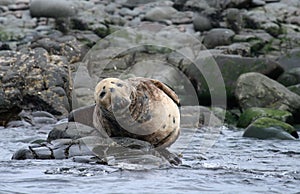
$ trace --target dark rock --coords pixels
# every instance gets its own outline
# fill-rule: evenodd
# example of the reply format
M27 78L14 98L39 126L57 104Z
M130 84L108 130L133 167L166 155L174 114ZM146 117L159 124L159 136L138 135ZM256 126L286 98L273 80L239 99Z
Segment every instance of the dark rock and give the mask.
M215 48L213 47L224 45L228 45L232 43L233 38L235 34L232 30L223 28L215 28L211 30L207 32L208 33L204 36L203 43L208 49Z
M239 102L240 107L245 110L252 107L263 107L288 111L294 114L295 118L299 114L300 106L300 96L292 92L285 87L279 83L259 73L247 73L242 75L241 75L237 81L235 94Z
M206 16L198 14L195 14L194 18L193 19L193 24L195 31L200 31L200 32L204 31L208 31L208 30L212 29L212 25L210 21Z
M189 0L174 0L174 2L173 7L178 10L181 11L183 10L185 3Z
M14 106L19 110L25 109L35 111L43 110L51 113L57 116L66 116L70 109L70 104L69 69L69 64L51 56L45 49L39 47L30 50L28 49L24 49L18 52L11 51L9 52L3 52L0 54L3 61L3 65L4 67L7 61L11 65L5 70L0 72L1 76L0 77L1 82L0 89L0 97L3 98L2 103L1 111L5 114L9 112L13 113Z
M12 159L15 160L22 160L29 159L33 159L35 158L31 151L28 149L21 149L19 150L13 154Z
M92 127L85 125L81 123L75 122L67 122L69 123L64 123L56 125L50 132L48 135L47 141L50 142L54 140L61 139L76 139L88 136L97 136L101 137L101 135L98 131L98 130Z
M165 166L169 166L170 164L179 165L181 162L177 155L173 154L166 149L158 150L153 149L151 145L147 142L128 138L103 138L99 136L87 136L75 140L69 139L62 139L52 140L51 143L33 144L29 146L29 149L23 149L16 152L12 159L20 160L23 159L66 159L81 156L89 156L92 160L90 161L103 164L107 164L112 166L116 166L123 169L129 168L142 166L143 169L146 168L150 169Z
M91 127L94 127L93 122L93 117L94 109L95 105L89 105L91 106L87 106L79 108L74 110L69 114L68 121L71 122L78 122Z
M259 118L264 117L275 119L280 121L285 122L291 123L293 119L293 115L290 112L282 110L271 109L267 108L262 108L254 107L252 108L246 109L241 115L238 122L237 127L244 128L248 127L252 122Z
M289 86L296 85L300 83L300 67L296 67L298 68L294 68L290 69L282 74L282 75L276 80L280 83L285 86Z
M243 135L243 137L249 137L261 139L275 139L290 140L294 140L297 138L299 138L296 129L292 126L288 124L278 120L264 117L261 117L253 122L252 124L247 127Z
M229 8L249 8L251 6L252 0L227 0L223 1L215 0L209 0L209 1L207 0L208 4L213 7L217 8L221 9L220 8L224 9Z

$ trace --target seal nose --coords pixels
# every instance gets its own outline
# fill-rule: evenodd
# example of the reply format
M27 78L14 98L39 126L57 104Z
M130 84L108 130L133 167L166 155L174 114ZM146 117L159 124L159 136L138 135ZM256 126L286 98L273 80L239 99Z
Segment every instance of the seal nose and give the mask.
M101 99L106 95L106 91L103 89L100 94L99 96Z

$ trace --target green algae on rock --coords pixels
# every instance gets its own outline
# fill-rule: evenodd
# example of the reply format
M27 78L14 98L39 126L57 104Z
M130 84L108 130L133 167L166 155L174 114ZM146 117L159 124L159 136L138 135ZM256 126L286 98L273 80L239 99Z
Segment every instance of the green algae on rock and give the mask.
M251 123L257 119L262 117L266 117L278 120L283 122L287 122L289 123L292 121L293 117L292 113L282 110L266 108L254 107L252 108L246 109L241 115L238 122L237 127L245 128L251 124Z
M292 126L288 124L278 120L270 118L265 117L261 117L253 122L252 124L247 127L243 135L243 137L249 137L261 139L276 139L289 140L293 140L297 138L299 138L298 134L295 128Z

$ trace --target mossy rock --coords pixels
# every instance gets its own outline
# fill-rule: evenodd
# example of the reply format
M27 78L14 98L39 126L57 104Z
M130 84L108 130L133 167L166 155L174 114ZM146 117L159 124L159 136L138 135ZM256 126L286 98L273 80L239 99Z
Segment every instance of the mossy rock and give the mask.
M264 117L272 118L280 121L285 122L291 123L293 119L293 117L292 113L282 110L266 108L254 107L252 108L250 108L243 112L240 117L238 122L237 127L244 128L245 128L251 124L254 121L259 118Z
M247 127L243 135L243 137L249 137L261 139L276 139L293 140L297 138L299 138L298 134L295 128L292 126L288 124L278 120L270 118L265 117L261 117L253 122L252 124Z

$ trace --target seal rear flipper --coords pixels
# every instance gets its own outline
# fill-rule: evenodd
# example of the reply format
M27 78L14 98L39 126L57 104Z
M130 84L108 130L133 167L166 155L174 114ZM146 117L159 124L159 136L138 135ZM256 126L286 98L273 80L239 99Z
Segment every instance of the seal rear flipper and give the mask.
M169 161L170 164L177 166L182 164L182 162L179 156L178 155L171 152L165 148L156 148L156 152L157 150L161 155L162 156Z
M178 106L180 106L180 102L179 98L173 90L163 83L158 80L152 79L149 80L155 85L155 86L161 90L171 98L177 105Z

